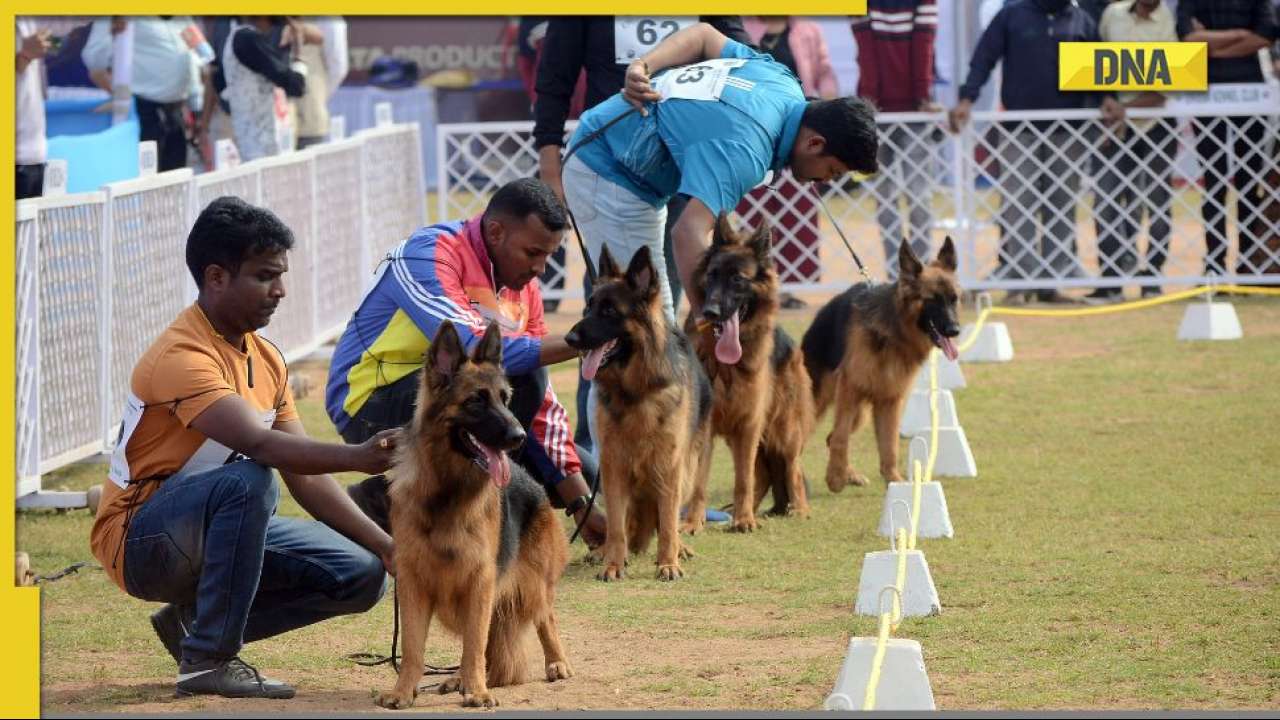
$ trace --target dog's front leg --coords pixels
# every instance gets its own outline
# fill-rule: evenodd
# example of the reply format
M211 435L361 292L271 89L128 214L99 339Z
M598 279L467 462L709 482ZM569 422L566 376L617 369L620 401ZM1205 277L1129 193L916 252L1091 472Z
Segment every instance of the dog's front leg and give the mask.
M683 571L679 563L679 555L682 545L679 534L679 510L681 489L688 480L684 476L687 471L687 463L681 462L682 458L673 458L669 465L663 469L662 475L669 480L663 484L658 494L657 521L658 542L657 555L657 578L664 581L674 580L683 577ZM689 513L694 510L690 506Z
M417 688L424 671L423 659L433 608L431 597L425 591L426 583L416 571L406 566L411 563L397 560L397 591L400 597L401 617L403 628L403 653L397 683L392 691L380 693L375 699L378 706L393 709L402 709L412 706L417 693Z
M680 526L680 533L697 534L705 525L710 466L713 448L712 439L707 431L702 431L703 441L695 448L698 456L685 465L692 474L693 489L684 519Z
M554 608L549 606L547 614L536 623L536 628L539 640L543 650L547 680L553 682L559 679L565 679L573 677L573 672L567 660L559 635ZM548 604L554 603L550 598L554 593L553 588L549 593Z
M756 457L762 430L760 423L743 428L741 432L731 434L727 439L734 462L735 477L733 519L730 529L735 532L751 532L760 527L754 513L755 495L754 489Z
M845 370L838 370L835 402L833 427L828 439L829 456L826 473L826 482L831 492L838 493L850 482L859 486L867 484L866 478L849 469L849 438L861 423L863 407L861 398L844 376Z
M463 703L464 707L497 707L498 701L487 688L486 652L493 607L496 579L496 568L487 568L475 581L471 595L467 601L465 624L463 634L463 649L460 674L462 681Z
M880 462L880 473L885 482L897 482L903 479L898 469L899 430L903 408L901 398L897 399L874 402L874 419Z
M624 579L627 554L627 540L626 521L631 490L626 486L628 473L631 463L617 454L612 454L609 458L602 458L601 469L602 485L608 504L606 518L607 528L604 549L604 567L596 578L606 582Z

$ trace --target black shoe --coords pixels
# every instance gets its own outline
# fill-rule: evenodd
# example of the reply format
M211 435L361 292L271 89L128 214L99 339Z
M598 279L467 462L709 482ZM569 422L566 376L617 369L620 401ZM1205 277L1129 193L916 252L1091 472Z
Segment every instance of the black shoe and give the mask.
M1043 303L1054 304L1080 304L1080 301L1075 298L1066 295L1057 290L1051 289L1036 291L1036 296L1039 301Z
M1152 298L1162 296L1162 289L1157 285L1143 285L1140 294L1142 298Z
M1123 299L1123 291L1119 288L1098 288L1084 296L1085 301L1092 304L1109 304Z
M176 664L181 664L181 640L189 635L194 621L194 609L188 606L180 606L173 604L167 604L150 616L151 625L166 649L173 658Z
M212 661L194 666L180 665L176 689L177 696L214 695L231 698L252 698L289 699L295 696L295 689L283 683L265 678L253 667L237 657L224 661Z

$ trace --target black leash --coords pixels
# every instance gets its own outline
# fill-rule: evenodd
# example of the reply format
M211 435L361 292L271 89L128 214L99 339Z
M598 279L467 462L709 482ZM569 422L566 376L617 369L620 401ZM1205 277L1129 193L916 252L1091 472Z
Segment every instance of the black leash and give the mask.
M346 657L360 666L371 667L390 663L395 672L399 673L401 656L397 654L399 626L398 586L393 584L393 633L390 654L386 656L363 652L350 654ZM447 666L441 667L428 664L424 664L424 675L451 675L460 671L460 666Z
M819 203L850 254L863 278L867 283L871 283L872 281L865 267L848 239L841 228L839 223L822 198L822 192L819 191L815 193Z

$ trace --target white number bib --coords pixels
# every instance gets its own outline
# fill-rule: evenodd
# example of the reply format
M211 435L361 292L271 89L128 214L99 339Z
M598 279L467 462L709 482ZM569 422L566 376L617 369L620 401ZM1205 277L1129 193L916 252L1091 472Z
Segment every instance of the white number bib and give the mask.
M653 83L653 87L661 96L663 101L674 98L707 101L718 101L724 88L730 77L730 71L745 64L745 59L714 59L684 66L675 67L661 74ZM750 83L741 79L737 84L748 90Z
M663 40L676 32L697 22L697 17L620 17L615 17L615 61L620 64L626 64L650 51Z

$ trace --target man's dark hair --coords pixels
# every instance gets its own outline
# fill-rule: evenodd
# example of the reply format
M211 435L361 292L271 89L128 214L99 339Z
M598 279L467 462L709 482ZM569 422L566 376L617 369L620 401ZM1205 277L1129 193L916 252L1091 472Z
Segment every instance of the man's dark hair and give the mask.
M505 184L494 194L484 213L485 220L497 214L522 221L530 215L536 215L543 225L553 233L568 229L569 223L565 208L550 187L536 178L523 178Z
M204 271L209 265L217 265L229 271L233 276L237 274L243 261L252 255L292 249L294 242L293 232L270 210L252 205L235 196L222 196L212 201L198 216L188 236L186 248L186 263L198 287L202 288Z
M833 155L852 170L870 174L877 171L878 135L874 107L866 100L855 96L828 100L815 100L808 103L801 120L801 125L810 129L822 136L826 141L826 154Z

